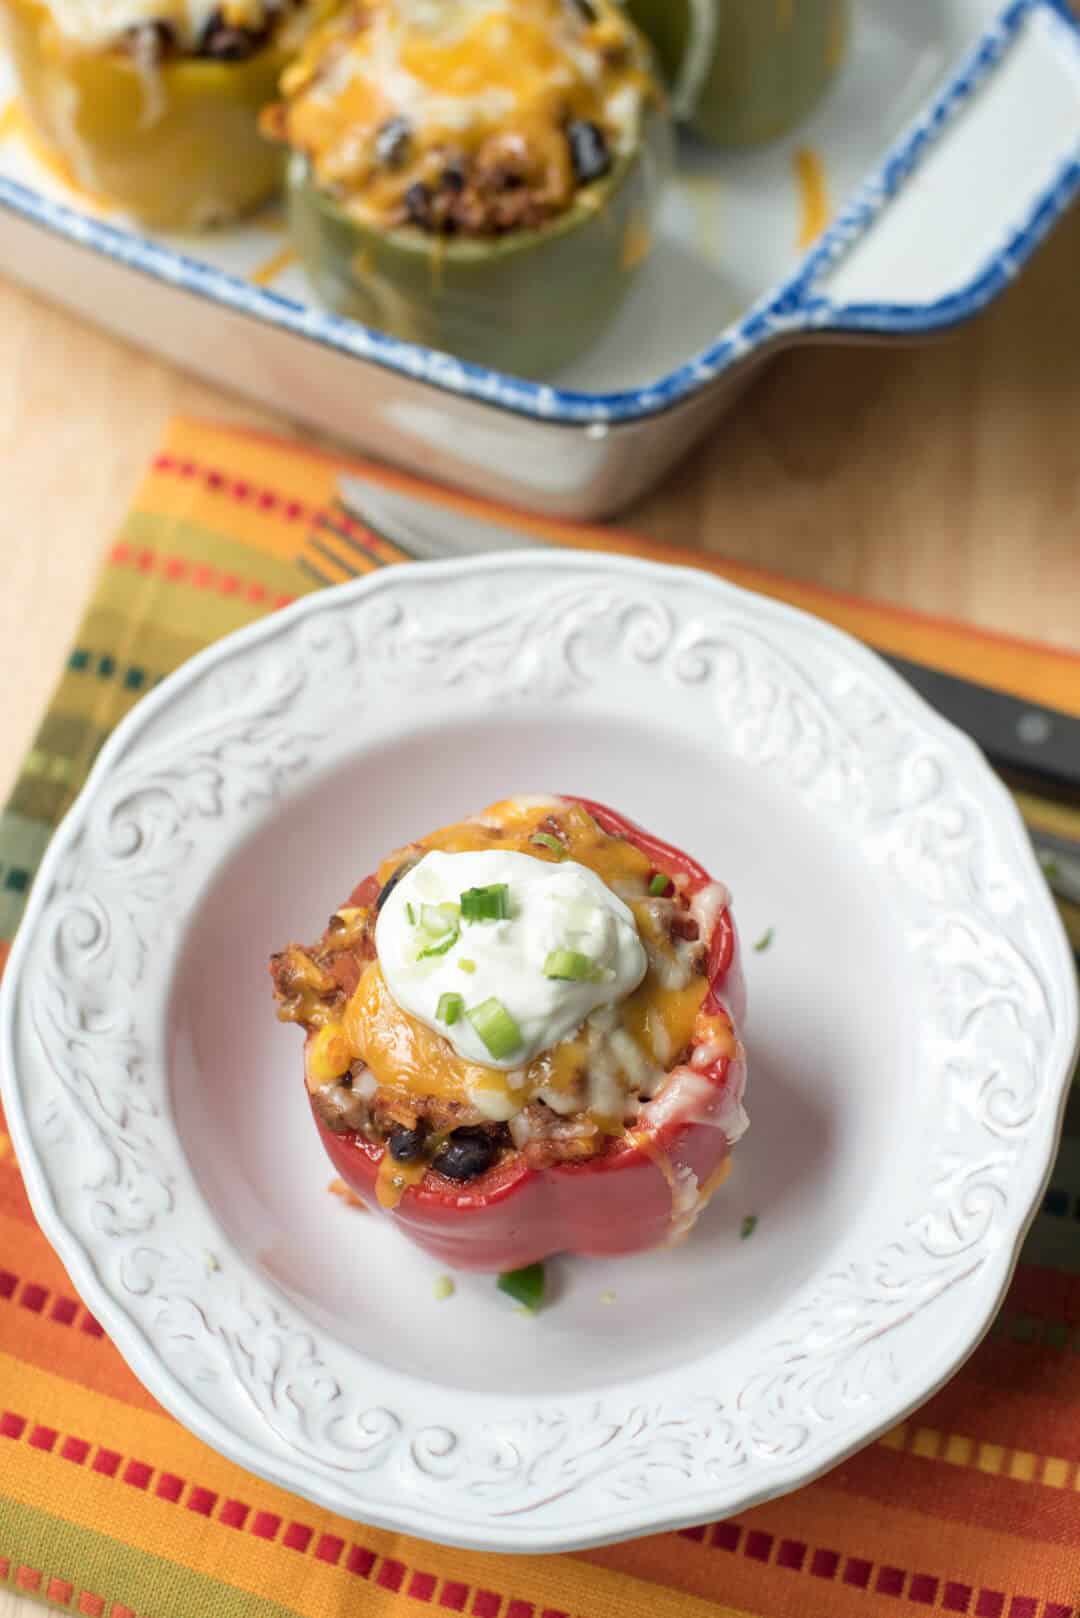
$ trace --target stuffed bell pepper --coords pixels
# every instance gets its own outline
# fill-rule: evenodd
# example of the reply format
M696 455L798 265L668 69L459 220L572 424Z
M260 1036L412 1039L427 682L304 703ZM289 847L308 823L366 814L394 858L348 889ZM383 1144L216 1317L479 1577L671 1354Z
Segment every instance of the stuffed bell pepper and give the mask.
M274 97L279 77L314 17L330 8L327 0L43 0L0 0L24 102L39 139L62 161L81 188L154 228L193 230L219 224L261 204L282 185L284 165L280 153L259 135L258 114Z
M316 31L282 81L282 99L263 116L264 131L290 147L289 194L293 238L319 296L333 308L382 330L464 359L530 375L546 374L571 360L605 326L647 255L670 134L646 43L611 0L349 0L343 9Z
M743 147L773 139L790 130L810 114L845 60L852 0L626 0L628 12L653 43L670 82L675 112L705 138L726 146Z
M728 1171L730 1149L744 1131L745 1058L738 1034L745 996L727 890L694 861L601 805L571 797L512 798L395 852L356 889L313 948L291 946L271 959L279 1017L304 1027L306 1086L316 1125L339 1176L368 1207L385 1211L414 1242L448 1266L494 1272L519 1270L557 1252L600 1255L635 1253L683 1237Z

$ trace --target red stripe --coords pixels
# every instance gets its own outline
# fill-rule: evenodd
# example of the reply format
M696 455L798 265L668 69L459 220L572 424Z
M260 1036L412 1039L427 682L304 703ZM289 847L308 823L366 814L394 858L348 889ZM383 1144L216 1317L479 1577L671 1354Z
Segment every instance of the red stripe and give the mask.
M252 486L249 482L232 476L217 468L200 465L189 459L179 459L164 453L157 455L152 464L154 471L176 475L185 480L197 479L203 482L207 489L236 503L247 504L254 501L260 510L278 512L287 522L312 521L326 514L291 497L266 487Z
M0 1269L0 1301L13 1301L34 1313L45 1316L45 1306L52 1295L49 1289L41 1284L25 1280L7 1269ZM76 1320L82 1307L77 1300L65 1294L56 1294L46 1317L59 1325L71 1326ZM104 1338L103 1330L93 1316L83 1308L82 1313L82 1329L92 1336Z
M294 603L296 597L291 594L281 593L270 596L263 584L255 579L242 579L235 574L218 571L206 564L192 564L184 558L165 555L146 548L137 551L121 540L110 551L109 560L114 566L132 567L145 574L158 573L169 582L219 594L228 597L242 592L253 605L265 603L274 610Z
M921 1606L933 1605L943 1587L946 1610L968 1613L974 1610L975 1618L995 1618L1003 1612L1008 1593L983 1586L978 1592L953 1580L945 1583L931 1572L905 1570L890 1564L877 1565L867 1558L824 1547L814 1548L807 1568L808 1545L797 1541L783 1539L774 1558L774 1535L727 1520L704 1529L704 1540L714 1549L792 1572L808 1571L813 1577L842 1583L846 1588L901 1598ZM1032 1595L1013 1595L1008 1617L1038 1612L1044 1598ZM1055 1603L1047 1603L1041 1618L1074 1618L1073 1609L1055 1611ZM701 1542L701 1531L689 1528L679 1536Z

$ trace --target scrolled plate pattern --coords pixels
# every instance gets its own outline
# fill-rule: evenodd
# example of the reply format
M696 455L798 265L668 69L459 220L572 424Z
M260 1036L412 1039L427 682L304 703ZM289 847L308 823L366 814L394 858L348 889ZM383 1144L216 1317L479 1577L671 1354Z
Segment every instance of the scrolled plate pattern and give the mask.
M815 620L695 573L620 559L505 556L393 571L313 598L204 653L140 705L107 746L79 803L54 840L9 967L1 1004L5 1102L36 1213L86 1299L155 1396L211 1444L262 1475L356 1518L480 1548L563 1550L725 1514L806 1481L897 1418L941 1382L989 1324L1049 1168L1078 1032L1072 961L1014 809L974 750L860 646ZM231 848L365 736L391 736L412 710L425 716L506 714L508 704L574 713L646 711L661 722L722 732L726 754L842 835L885 893L924 1009L924 1071L912 1099L927 1146L883 1219L854 1222L842 1251L760 1327L696 1362L599 1393L537 1398L440 1391L376 1363L313 1322L228 1242L197 1186L173 1122L168 1086L168 1005L191 906Z

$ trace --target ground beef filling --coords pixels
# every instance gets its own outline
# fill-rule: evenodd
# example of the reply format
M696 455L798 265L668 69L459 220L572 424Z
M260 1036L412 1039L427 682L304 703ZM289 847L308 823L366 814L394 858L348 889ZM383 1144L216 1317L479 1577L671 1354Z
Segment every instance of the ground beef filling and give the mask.
M481 1176L509 1154L519 1154L528 1167L539 1170L560 1163L582 1161L612 1149L613 1137L599 1128L584 1111L589 1077L583 1069L579 1082L581 1111L556 1111L541 1099L532 1100L510 1124L492 1122L466 1103L379 1084L362 1061L355 1061L347 1073L309 1092L312 1106L321 1123L334 1134L353 1134L385 1148L402 1165L426 1160L435 1171L460 1184ZM309 1033L338 1022L368 963L375 958L374 931L378 913L392 889L426 851L420 848L400 864L370 904L336 911L319 941L309 949L293 945L271 958L270 968L280 1020L296 1022ZM683 895L648 899L649 931L689 956L689 969L699 975L706 972L706 948ZM668 1070L689 1060L689 1049L671 1053ZM563 829L553 820L553 834Z

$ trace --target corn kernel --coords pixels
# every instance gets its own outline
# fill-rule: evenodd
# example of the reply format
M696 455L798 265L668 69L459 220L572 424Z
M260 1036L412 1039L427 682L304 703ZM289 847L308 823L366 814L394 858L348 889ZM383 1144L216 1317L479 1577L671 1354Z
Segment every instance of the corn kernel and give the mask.
M308 1042L305 1053L308 1078L319 1084L329 1083L345 1074L351 1065L352 1054L349 1042L340 1024L331 1024L319 1030Z

